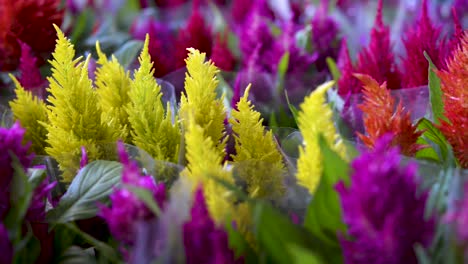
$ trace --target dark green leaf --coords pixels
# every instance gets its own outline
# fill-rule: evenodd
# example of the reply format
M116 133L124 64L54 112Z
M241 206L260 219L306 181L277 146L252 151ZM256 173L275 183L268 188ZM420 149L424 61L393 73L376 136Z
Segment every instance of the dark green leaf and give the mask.
M432 146L433 150L438 154L440 162L441 161L447 166L456 166L456 164L451 146L450 145L440 130L433 125L430 121L425 118L419 120L417 128L421 131L424 131L423 135L422 135L426 142L431 143L431 142L435 144L435 146Z
M340 179L345 181L345 185L349 183L349 173L350 169L348 163L341 158L336 152L331 149L323 135L319 135L319 144L322 156L323 156L323 168L324 168L323 172L322 179L326 180L328 184L332 186L336 184Z
M257 257L255 252L250 246L240 232L234 229L232 222L228 217L225 224L225 229L228 235L230 248L234 249L237 258L238 257L243 256L245 261L245 263L249 264L250 263L255 264L253 263L258 263L258 257Z
M68 190L61 199L59 205L54 209L48 212L47 217L48 221L56 223L62 223L76 220L85 219L95 216L97 211L97 203L104 201L112 191L114 186L120 182L122 167L120 163L113 161L107 161L99 160L90 163L81 170L71 183Z
M293 116L295 123L298 124L298 121L299 111L294 105L290 103L289 97L287 93L287 92L286 88L284 91L286 100L288 105L289 109L291 112Z
M439 78L435 72L436 68L428 54L424 50L424 55L429 63L428 74L429 78L428 82L429 90L429 94L432 111L435 123L438 124L440 119L445 119L443 114L444 110L443 111L444 106L443 104L441 86L441 82Z
M131 40L127 42L120 48L114 53L115 56L123 67L127 69L132 62L136 59L140 52L142 48L143 44L141 41L135 40Z
M124 185L124 187L133 193L139 199L144 202L145 205L152 211L155 216L159 216L161 214L161 210L157 203L156 202L153 195L151 191L146 189L128 185Z
M97 264L96 259L94 255L94 251L92 248L90 249L85 250L81 248L76 246L72 246L65 251L60 258L58 262L60 264L85 264L83 263Z
M289 52L287 52L283 54L278 65L277 80L277 96L282 94L283 90L285 90L284 87L284 82L285 78L289 65Z
M86 233L80 230L75 224L71 223L62 224L62 225L67 228L74 233L79 236L92 246L98 251L107 259L113 262L114 263L118 263L119 261L119 254L111 247L107 244L103 242L98 240Z
M418 263L423 264L430 264L432 263L424 248L420 244L416 244L414 249L418 260Z
M254 211L255 235L261 249L265 251L272 259L276 263L291 263L294 259L292 253L286 250L293 244L301 247L305 249L311 250L314 242L313 238L307 230L300 226L294 224L285 216L271 207L269 204L262 202L255 203Z
M29 182L31 185L31 187L33 190L43 182L47 175L45 173L45 169L30 169L28 170L29 178Z
M314 254L314 252L310 250L307 250L301 247L294 244L290 244L288 247L288 251L292 254L293 258L293 262L291 263L298 264L323 264L327 263L327 262L323 260L321 256Z
M92 30L94 23L95 17L94 12L91 8L87 8L81 12L77 19L73 24L73 30L70 38L72 42L76 44L79 40L88 35Z

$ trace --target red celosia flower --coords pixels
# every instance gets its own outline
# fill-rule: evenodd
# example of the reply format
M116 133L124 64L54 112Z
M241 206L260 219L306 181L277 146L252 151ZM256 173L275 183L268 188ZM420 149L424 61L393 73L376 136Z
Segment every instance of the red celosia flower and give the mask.
M355 77L359 79L364 85L364 103L357 106L363 111L363 119L367 136L358 132L358 136L366 146L373 148L375 144L384 134L391 133L393 134L392 146L399 146L403 154L410 156L423 147L415 143L421 134L421 132L416 131L416 127L411 123L410 113L404 111L400 102L395 108L395 100L387 89L385 82L381 85L369 75L355 74Z
M23 42L30 46L34 54L41 59L48 56L55 46L56 33L52 24L60 25L63 18L63 11L58 9L61 0L0 0L0 70L7 71L15 70L18 66L21 53L21 48L18 41Z
M459 47L453 52L453 58L450 58L447 63L447 70L436 71L441 80L443 94L444 108L444 114L447 118L449 122L442 120L439 128L453 147L454 152L462 167L468 168L468 91L467 87L468 79L468 31L465 31Z
M217 37L217 39L212 51L211 59L218 68L225 71L233 71L235 67L236 63L234 56L230 50L228 46L227 39L227 30L223 35L219 34Z
M403 42L406 49L406 56L402 58L402 65L403 69L402 80L402 85L406 88L416 87L420 86L427 85L428 81L428 62L423 54L425 50L438 69L443 68L444 64L445 42L440 36L441 30L439 27L434 26L428 14L427 0L423 0L422 5L422 11L416 25L410 28L403 38Z
M377 13L374 26L371 32L369 46L361 51L358 56L356 71L358 73L370 75L374 79L380 84L387 82L388 89L397 89L401 88L400 78L400 74L397 69L395 64L390 37L390 32L388 27L383 24L382 10L383 6L382 0L379 0Z
M179 31L176 43L176 68L181 68L185 66L185 62L184 60L187 56L187 51L186 49L191 47L197 49L201 52L204 52L209 58L211 56L212 46L212 42L211 31L210 27L206 24L204 19L198 8L195 7L192 14L187 23L186 27Z

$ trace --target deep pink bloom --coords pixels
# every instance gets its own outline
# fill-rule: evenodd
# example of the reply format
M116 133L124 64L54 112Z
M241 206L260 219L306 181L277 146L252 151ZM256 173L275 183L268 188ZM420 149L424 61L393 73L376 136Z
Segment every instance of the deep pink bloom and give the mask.
M342 97L346 96L350 94L357 93L360 91L360 83L356 77L355 79L354 74L356 70L350 57L346 38L343 38L341 45L340 52L339 57L338 55L337 65L341 73L341 77L338 81L338 92Z
M185 248L186 259L186 263L191 264L195 264L202 263L206 264L235 263L242 263L242 260L235 260L234 252L229 248L228 237L225 231L215 226L214 222L211 218L208 211L204 197L202 188L201 187L196 190L192 208L191 211L191 220L183 225L183 240Z
M231 71L235 70L236 60L234 56L230 50L228 46L227 39L227 32L226 32L222 35L223 34L218 34L217 39L213 48L211 58L210 58L219 69L226 71Z
M34 189L32 198L25 218L29 221L34 222L41 222L45 220L46 212L46 203L47 199L51 198L51 190L55 187L57 183L56 181L49 183L48 177Z
M126 188L126 185L141 188L148 190L152 193L153 197L159 206L163 207L166 197L166 192L164 184L157 184L151 175L141 175L140 170L136 162L130 160L122 142L118 142L118 151L121 162L123 166L122 177L122 186L116 189L110 196L112 207L101 206L100 216L105 219L108 224L111 234L125 246L132 246L135 242L137 222L151 220L155 218L154 214L147 208L144 202L138 199L131 191Z
M433 62L438 69L442 69L445 68L445 64L446 44L445 39L441 37L441 28L437 26L433 25L428 13L428 5L427 0L423 0L422 5L422 9L419 18L416 22L405 34L403 38L403 42L406 49L406 55L402 59L402 86L405 88L409 88L427 85L428 81L428 62L424 56L423 51L427 52Z
M342 181L335 187L339 194L343 211L343 217L348 229L347 235L341 234L341 242L345 263L375 263L379 264L398 263L417 263L414 247L416 243L420 243L423 247L429 246L434 235L434 219L425 220L424 214L428 193L418 190L418 182L417 167L414 162L402 167L400 150L396 147L389 147L393 137L388 134L381 138L372 151L364 152L352 162L353 173L351 177L351 183L347 187Z
M365 74L369 75L380 84L387 82L388 89L397 89L401 88L400 74L395 64L395 60L393 55L392 46L390 39L390 31L388 27L384 25L383 21L382 12L383 5L382 0L379 0L377 13L374 25L371 32L370 41L368 47L364 48L358 55L358 59L356 67L356 73Z
M33 55L30 47L26 43L20 42L21 50L21 54L20 61L19 70L21 74L18 80L25 89L42 98L45 96L45 88L48 84L46 80L42 77L37 63L37 58Z
M263 17L268 18L274 18L274 13L270 8L265 0L233 0L231 6L230 12L233 23L240 27L246 25L250 25L246 21L251 13L254 12Z
M193 8L192 13L185 27L179 30L176 42L176 51L175 55L176 65L176 69L183 68L185 65L185 59L188 53L186 49L191 47L197 49L201 52L206 53L207 57L211 56L213 41L211 34L211 28L206 22L204 18L198 8Z

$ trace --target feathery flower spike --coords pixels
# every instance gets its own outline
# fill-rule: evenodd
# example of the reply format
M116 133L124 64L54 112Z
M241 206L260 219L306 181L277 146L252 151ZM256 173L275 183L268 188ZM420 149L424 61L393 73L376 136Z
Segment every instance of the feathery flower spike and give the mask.
M265 129L262 124L263 119L261 118L260 113L254 110L252 105L248 98L250 86L246 88L244 95L237 104L237 109L232 111L232 116L229 121L232 125L232 129L234 133L236 154L232 156L234 161L240 165L240 176L246 181L248 194L254 197L276 197L284 193L285 189L282 180L282 175L284 168L283 160L273 136L272 131L265 132Z
M454 153L463 168L468 168L468 90L467 86L468 80L468 31L465 31L460 45L453 53L453 57L448 60L446 70L439 70L437 73L441 80L441 88L443 93L444 111L444 115L449 121L441 120L439 128L453 147Z
M342 158L346 159L346 152L345 147L333 124L331 107L326 102L326 91L335 84L331 81L321 85L314 91L310 95L306 97L301 105L298 120L298 126L304 138L304 146L299 149L300 154L297 167L297 177L299 184L307 188L312 195L315 192L319 184L323 170L322 163L322 158L319 146L318 137L321 132L331 148L338 153Z
M139 58L140 68L135 71L134 76L134 80L131 81L129 93L130 103L126 106L129 122L132 128L131 136L135 145L145 150L156 159L173 162L177 162L180 139L180 131L177 121L173 125L170 108L165 109L161 99L162 95L161 88L153 76L153 72L151 58L148 52L149 36L147 35L142 52Z
M430 245L434 232L434 219L425 220L424 214L428 193L419 191L418 184L417 166L414 162L402 167L400 153L398 147L391 147L392 137L387 134L376 142L374 150L363 153L352 162L353 173L350 185L346 186L342 181L337 184L336 189L339 194L343 211L344 222L348 227L348 234L341 234L341 242L345 263L374 263L378 264L391 263L418 263L415 252L414 246L418 243L425 247Z
M416 126L412 124L410 117L410 113L404 111L401 102L395 107L395 100L387 89L385 81L381 86L371 77L367 75L355 74L354 76L363 83L364 103L357 106L363 111L363 116L366 135L358 133L358 137L362 140L364 144L370 148L374 148L379 138L388 133L393 133L392 147L396 145L401 147L403 154L411 156L423 147L419 145L416 142L422 132L418 132Z

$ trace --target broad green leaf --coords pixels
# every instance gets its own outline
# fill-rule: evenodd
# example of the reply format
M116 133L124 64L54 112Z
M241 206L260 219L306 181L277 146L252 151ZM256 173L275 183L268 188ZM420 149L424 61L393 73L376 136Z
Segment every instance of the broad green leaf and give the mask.
M82 38L89 35L91 32L94 24L95 18L94 11L90 8L86 8L86 9L82 11L74 22L73 25L73 30L70 37L72 43L76 43Z
M121 178L122 166L119 162L98 160L91 163L81 169L70 185L68 190L61 199L59 205L54 209L48 212L47 217L47 221L55 223L61 223L90 218L97 214L97 202L103 202L113 190L113 187L119 183Z
M235 250L236 256L237 257L243 256L246 264L250 263L255 264L253 263L258 263L258 258L254 250L250 246L240 232L234 229L231 219L227 218L225 225L225 229L228 235L229 243L229 247Z
M94 255L94 250L91 248L87 250L81 248L76 246L73 246L69 248L59 257L58 262L60 264L81 264L86 263L93 264L97 264L96 259Z
M305 249L311 249L314 240L310 233L302 227L294 224L284 215L277 211L268 204L261 202L255 203L254 213L255 235L261 249L265 251L268 256L276 263L289 263L293 261L293 255L289 252L285 250L292 244L299 246Z
M327 251L340 251L340 247L337 236L338 231L345 232L346 226L342 220L342 215L341 206L338 195L334 188L335 184L342 179L347 185L349 181L349 173L350 169L348 164L336 153L328 146L324 137L320 135L319 140L319 144L323 158L324 169L319 186L307 210L304 225L313 235L316 239L320 240ZM338 258L334 261L340 261Z
M157 203L156 202L152 193L152 192L146 189L128 185L124 185L124 187L133 193L139 199L144 202L147 207L152 211L155 216L159 216L161 214L161 210Z
M308 250L296 245L293 244L289 245L287 250L291 253L293 257L293 262L291 263L298 264L323 264L327 263L327 262L323 260L320 256L316 254L315 255L313 251Z
M430 121L425 118L419 119L417 129L424 132L422 136L426 141L428 143L432 143L436 144L432 146L433 150L438 154L440 161L448 167L452 166L456 166L456 163L451 146L445 137L440 130L433 125Z
M10 240L15 244L19 242L21 238L21 225L29 207L33 192L33 188L29 182L28 178L18 159L13 153L14 152L8 151L12 159L12 165L14 169L14 173L11 186L10 203L10 208L5 219L3 220L6 228L8 229L9 233Z
M127 69L133 61L135 61L143 46L143 42L136 40L131 40L127 42L120 48L114 53L115 56L123 67Z
M424 50L424 57L428 60L429 64L428 73L429 78L428 82L430 102L435 123L438 124L440 119L445 119L443 114L444 110L443 100L442 99L441 82L439 78L435 72L436 68L428 54Z
M336 62L332 59L334 58L327 57L326 60L326 62L330 71L331 75L332 74L333 79L337 84L341 76L341 74L338 68Z

